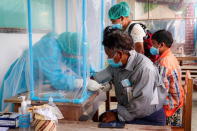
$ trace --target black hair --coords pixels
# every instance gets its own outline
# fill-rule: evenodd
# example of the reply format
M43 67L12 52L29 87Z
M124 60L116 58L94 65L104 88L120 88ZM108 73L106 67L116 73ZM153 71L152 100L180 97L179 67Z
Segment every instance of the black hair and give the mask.
M104 47L106 47L110 49L118 49L130 51L132 48L133 50L133 40L131 36L128 33L124 33L123 31L119 29L115 29L110 26L109 26L107 27L106 27L104 31L104 35L102 45L103 43Z
M152 40L156 40L159 44L163 42L164 42L166 46L170 48L173 42L173 38L171 33L170 32L163 29L164 30L159 30L155 32L152 36Z

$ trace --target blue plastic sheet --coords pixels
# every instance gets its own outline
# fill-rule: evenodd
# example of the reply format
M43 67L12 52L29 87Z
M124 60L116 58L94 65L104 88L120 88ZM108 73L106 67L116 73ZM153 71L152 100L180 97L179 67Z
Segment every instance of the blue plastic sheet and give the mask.
M80 36L75 33L67 32L60 35L60 37L53 33L50 33L41 38L41 40L36 43L33 47L33 53L34 51L33 60L33 69L35 90L49 90L49 88L57 90L72 91L76 89L81 87L76 87L75 83L75 79L81 79L81 71L80 73L82 63L77 59L82 56L77 54L79 54L76 46L81 46L80 42ZM29 84L29 67L28 63L29 59L29 50L25 50L22 55L22 56L17 59L11 66L3 79L3 83L1 89L1 100L8 98L17 94L22 93L28 90L30 85ZM66 48L66 51L61 45L67 46L71 45L75 45L75 48ZM63 34L67 41L61 41ZM3 104L1 109L5 108ZM44 86L49 84L49 87ZM63 56L67 55L67 57Z
M100 69L102 53L101 49L102 35L102 31L104 26L109 24L109 20L107 16L104 16L111 6L111 0L96 1L88 0L83 1L81 0L49 0L41 0L33 2L29 0L25 0L20 10L24 17L23 22L26 27L17 30L10 35L4 35L7 37L0 37L1 40L7 45L6 50L3 55L1 53L0 56L4 58L3 65L3 71L0 75L0 82L1 86L0 91L0 110L4 110L9 105L3 102L6 99L20 94L29 90L33 100L43 100L47 101L50 96L52 96L56 102L67 102L80 103L85 101L92 93L87 91L85 82L83 76L88 78ZM18 2L15 9L10 10L12 14L18 13ZM19 34L20 30L22 30L24 34ZM28 32L23 31L27 28ZM85 95L82 94L86 91ZM33 12L39 12L36 14Z

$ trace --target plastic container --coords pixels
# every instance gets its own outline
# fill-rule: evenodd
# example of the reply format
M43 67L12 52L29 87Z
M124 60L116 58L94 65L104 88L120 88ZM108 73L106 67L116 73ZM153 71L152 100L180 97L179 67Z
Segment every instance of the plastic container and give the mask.
M20 113L19 120L19 128L29 128L30 126L30 114L27 110L27 101L25 100L25 96L21 96L22 100L21 107L19 109L19 115Z

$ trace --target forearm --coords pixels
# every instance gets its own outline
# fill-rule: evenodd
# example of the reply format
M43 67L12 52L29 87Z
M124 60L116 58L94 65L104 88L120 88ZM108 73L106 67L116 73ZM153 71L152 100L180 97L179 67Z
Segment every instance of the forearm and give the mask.
M174 105L179 105L181 94L181 92L178 81L175 77L172 76L174 75L170 75L170 77L169 75L167 80L167 76L164 78L165 82L164 80L165 87L168 91L168 94L167 99L168 103L171 108L174 108Z
M168 92L168 95L166 99L168 103L167 104L171 107L169 108L173 108L179 105L180 101L180 95L182 94L178 93L172 93Z
M99 83L103 83L108 82L112 80L112 75L110 69L112 67L107 67L107 68L97 73L96 74L94 77L95 80Z

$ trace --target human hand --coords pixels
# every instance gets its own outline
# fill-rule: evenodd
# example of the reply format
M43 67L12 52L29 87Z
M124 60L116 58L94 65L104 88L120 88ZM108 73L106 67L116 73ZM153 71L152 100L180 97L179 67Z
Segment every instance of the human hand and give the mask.
M113 112L105 112L102 117L101 121L106 123L116 121L116 117L117 113Z
M101 88L103 88L103 86L94 80L90 79L88 79L87 82L87 89L91 91L96 91Z
M87 89L91 91L96 91L102 88L103 88L105 87L94 80L90 79L87 79ZM76 79L74 82L74 84L76 88L80 88L83 87L83 79Z

